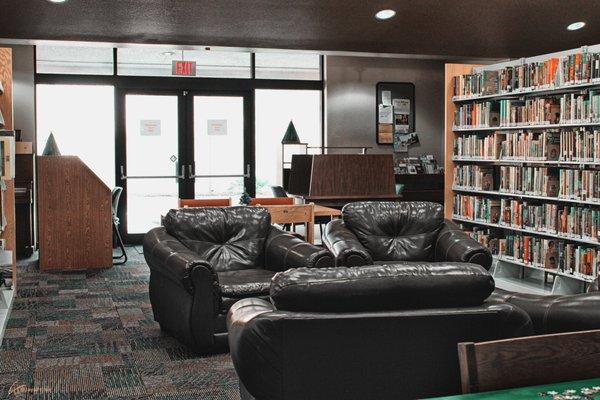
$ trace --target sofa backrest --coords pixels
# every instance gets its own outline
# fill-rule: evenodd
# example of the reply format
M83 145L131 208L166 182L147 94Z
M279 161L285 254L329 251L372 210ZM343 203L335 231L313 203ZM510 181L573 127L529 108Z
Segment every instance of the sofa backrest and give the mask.
M531 321L525 312L510 304L486 305L473 307L369 312L305 312L283 311L260 305L260 299L247 299L236 303L236 310L229 315L229 338L231 355L241 382L250 393L258 399L334 399L357 400L368 399L389 400L425 398L461 394L461 384L457 345L461 342L476 342L522 336L531 334Z
M235 207L206 207L175 209L169 211L163 220L163 224L169 234L176 238L202 258L210 263L215 271L240 270L264 266L264 252L265 242L270 229L270 215L266 209L261 207L253 207L237 206Z
M366 266L355 268L340 267L332 268L297 268L278 273L272 279L270 291L271 302L280 310L315 312L348 312L470 307L479 306L490 296L495 286L492 276L482 266L466 263L446 263L402 262L385 265Z
M347 228L354 233L362 244L371 254L374 261L425 261L433 259L435 241L444 221L443 208L440 204L429 202L358 202L347 204L343 209L342 217Z

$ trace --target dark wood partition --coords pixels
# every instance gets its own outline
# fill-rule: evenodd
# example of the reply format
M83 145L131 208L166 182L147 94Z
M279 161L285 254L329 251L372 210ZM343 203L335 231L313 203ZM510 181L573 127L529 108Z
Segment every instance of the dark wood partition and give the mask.
M112 266L112 226L111 191L93 171L77 157L73 156L37 156L40 263L40 269L44 271L53 270L69 270L107 268Z
M401 198L395 192L395 181L392 155L382 154L357 155L352 154L334 154L330 155L293 155L289 193L294 195L303 197L306 201L333 206L340 206L351 201L370 200L395 200Z

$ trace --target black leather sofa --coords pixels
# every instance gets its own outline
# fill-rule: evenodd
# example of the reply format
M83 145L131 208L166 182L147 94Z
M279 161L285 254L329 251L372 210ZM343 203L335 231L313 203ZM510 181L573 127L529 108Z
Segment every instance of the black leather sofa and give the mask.
M276 272L298 267L318 268L334 266L333 258L327 250L308 243L271 225L269 211L260 207L209 207L172 210L164 217L163 226L150 230L143 239L144 255L151 271L149 291L154 317L162 329L201 354L228 350L225 317L232 304L242 298L268 296L271 279Z
M531 320L525 312L508 302L484 303L494 288L493 278L479 265L460 263L437 264L409 262L404 264L368 266L360 268L296 269L277 274L273 279L271 290L271 302L264 299L244 299L233 305L228 316L230 351L240 382L242 398L263 400L328 399L395 399L412 399L461 393L457 343L467 341L481 341L528 335L532 333Z
M500 304L505 303L514 305L525 311L531 318L535 334L545 334L600 329L600 292L592 292L573 295L538 295L509 292L501 289L496 289L487 301L491 303Z
M342 218L330 222L326 227L323 242L336 258L336 265L350 267L400 261L470 262L480 265L486 269L490 268L493 259L489 250L460 230L458 226L452 222L444 219L443 208L440 204L429 202L357 202L347 204L343 209Z

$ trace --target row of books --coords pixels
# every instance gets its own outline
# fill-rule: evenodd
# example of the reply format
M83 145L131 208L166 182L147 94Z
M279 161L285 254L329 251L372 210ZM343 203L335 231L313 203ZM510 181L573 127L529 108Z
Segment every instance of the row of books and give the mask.
M505 136L501 133L498 132L493 134L483 135L472 134L466 135L461 135L454 138L454 149L453 154L457 157L466 157L470 158L496 160L500 158L500 153L501 145L505 139Z
M497 203L501 210L499 217L499 224L504 226L530 230L544 233L559 234L557 218L559 206L555 204L538 204L525 202L518 200L506 199L502 199Z
M482 96L515 92L520 93L540 89L548 89L583 83L593 82L600 79L600 53L594 53L584 51L559 58L554 57L544 61L528 63L515 66L509 66L499 70L477 72L454 77L454 89L453 96L458 97Z
M559 193L559 175L555 170L545 167L531 167L509 166L502 166L499 168L500 176L498 190L503 193L524 194L538 196L557 197Z
M470 157L480 159L499 160L497 159L516 160L521 160L526 159L540 161L550 161L559 159L560 145L560 131L555 129L535 132L530 132L521 130L513 132L495 132L491 134L484 134L462 135L454 139L454 155L460 157Z
M15 131L4 130L0 130L0 177L3 179L14 179L15 175L15 150L16 146L15 135Z
M523 131L511 132L501 135L499 140L505 138L500 143L499 157L506 159L524 159L548 161L558 160L560 148L560 132L555 130L549 130L540 132L531 132Z
M556 124L560 122L560 100L552 97L546 98L537 98L522 100L507 99L499 100L499 125L510 127L524 125L533 125Z
M600 202L600 171L596 170L561 169L560 169L559 172L559 190L558 197L564 199L578 200L583 201Z
M484 102L480 103L465 104L456 108L454 119L454 124L456 127L467 128L477 128L494 126L498 126L499 122L498 119L497 104L490 102Z
M579 128L561 132L560 137L560 149L559 160L564 161L577 161L594 162L600 160L600 129Z
M600 94L593 90L589 90L587 94L576 93L566 94L560 98L560 123L577 123L598 122L600 119Z
M459 165L454 167L454 176L453 185L456 187L466 188L475 190L494 191L494 168L492 167L473 165Z
M494 199L478 196L461 195L457 194L454 199L453 211L455 216L479 222L495 224L512 228L522 229L561 236L566 238L598 241L598 231L600 227L600 210L576 206L560 206L556 204L543 204L511 199Z
M600 202L600 170L559 169L543 167L501 166L497 169L492 167L473 165L459 165L454 168L454 187L472 190L492 191L497 190L501 193L531 195L562 199L596 202ZM499 173L498 185L495 184L495 170Z
M581 127L564 130L550 129L534 132L520 130L513 132L498 132L482 135L462 135L454 139L454 155L458 157L469 157L478 159L499 160L559 161L574 162L600 162L600 128Z
M593 247L584 246L565 242L558 239L548 239L517 233L499 234L489 229L475 228L471 231L466 231L471 237L490 249L492 253L502 259L531 265L535 267L558 271L566 274L581 275L595 278L598 274L599 250Z

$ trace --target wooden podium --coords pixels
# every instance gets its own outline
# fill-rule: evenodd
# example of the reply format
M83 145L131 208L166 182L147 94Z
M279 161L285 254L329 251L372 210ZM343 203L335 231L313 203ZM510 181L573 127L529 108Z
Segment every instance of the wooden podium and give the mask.
M111 189L84 163L77 156L37 156L39 236L40 266L41 271L64 270L77 270L101 268L108 268L112 266L112 226Z

